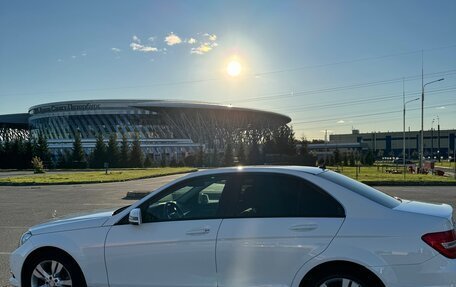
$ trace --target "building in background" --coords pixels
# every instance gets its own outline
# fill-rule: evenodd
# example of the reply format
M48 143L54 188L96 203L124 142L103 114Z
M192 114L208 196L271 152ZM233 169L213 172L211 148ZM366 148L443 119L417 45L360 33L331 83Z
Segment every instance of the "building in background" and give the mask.
M330 135L329 140L330 147L337 146L343 146L353 144L359 144L359 148L368 149L372 150L377 157L402 157L403 147L403 132L382 132L360 133L359 130L353 130L351 134L340 134ZM452 156L455 146L456 129L450 130L432 130L424 131L424 154L425 158L436 159L440 157L444 159ZM418 159L419 155L420 131L410 131L405 133L406 151L406 157L410 159Z
M217 150L222 151L228 141L237 141L242 140L247 143L253 140L258 141L272 130L291 121L288 116L265 111L214 104L194 102L154 100L86 100L49 103L31 107L27 113L6 115L0 115L0 140L11 139L15 137L26 137L30 134L35 139L40 132L47 139L50 149L55 161L61 155L71 150L76 132L80 134L85 153L88 154L94 149L97 135L102 134L106 142L111 134L115 133L119 142L126 136L128 141L132 142L136 134L139 135L142 150L146 155L150 155L156 160L179 160L201 148L207 151Z

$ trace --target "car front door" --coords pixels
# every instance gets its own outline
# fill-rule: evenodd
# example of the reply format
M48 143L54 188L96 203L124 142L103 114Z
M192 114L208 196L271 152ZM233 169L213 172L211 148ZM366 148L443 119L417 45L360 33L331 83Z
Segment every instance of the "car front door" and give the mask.
M112 227L107 236L105 246L105 256L109 282L111 287L144 286L199 286L216 286L215 251L216 234L221 223L218 213L221 197L229 188L229 180L227 175L197 177L173 186L146 201L140 206L142 217L142 223L138 225L129 224L125 219Z
M286 175L269 173L249 173L236 176L234 203L228 216L221 224L217 240L217 254L218 286L290 286L296 273L307 261L321 253L329 244L339 229L345 217L343 208L335 199L319 188L300 178Z

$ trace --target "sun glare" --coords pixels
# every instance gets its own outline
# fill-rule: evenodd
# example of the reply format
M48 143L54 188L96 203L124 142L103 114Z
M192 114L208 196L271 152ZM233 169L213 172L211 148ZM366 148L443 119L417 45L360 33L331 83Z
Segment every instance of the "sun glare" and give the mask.
M239 76L242 70L242 67L239 61L235 60L231 60L228 64L226 70L229 76L234 77L235 77Z

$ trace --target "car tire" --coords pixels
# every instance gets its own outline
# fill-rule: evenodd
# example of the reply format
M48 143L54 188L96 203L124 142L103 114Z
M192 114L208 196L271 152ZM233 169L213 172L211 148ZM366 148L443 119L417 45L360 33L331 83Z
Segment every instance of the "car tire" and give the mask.
M310 278L299 287L340 287L344 286L355 287L384 287L373 274L366 274L358 270L354 270L347 268L340 268L337 270L328 270L316 273Z
M23 272L22 283L21 281L23 287L32 287L41 286L52 280L54 285L52 286L79 287L87 287L82 273L78 265L72 258L67 255L59 253L53 254L42 254L32 258L24 268Z

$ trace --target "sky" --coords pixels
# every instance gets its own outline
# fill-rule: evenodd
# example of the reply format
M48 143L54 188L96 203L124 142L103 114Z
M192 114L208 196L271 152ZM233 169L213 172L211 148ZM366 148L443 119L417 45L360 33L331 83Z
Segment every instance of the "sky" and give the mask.
M421 89L421 71L423 63L425 83L441 78L445 80L425 86L425 129L436 128L439 121L441 129L456 129L456 1L388 1L270 1L266 0L232 1L174 1L119 1L113 0L87 1L16 1L0 1L0 114L25 112L33 105L57 101L95 99L155 99L204 101L273 111L290 116L297 138L322 139L325 134L343 134L355 129L365 132L402 130L403 90L407 101L419 98ZM407 103L407 129L416 130L420 128L420 100ZM233 60L241 65L240 75L234 77L227 74L226 67Z

